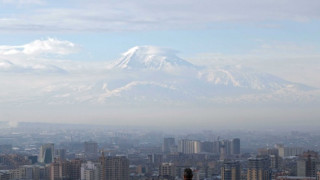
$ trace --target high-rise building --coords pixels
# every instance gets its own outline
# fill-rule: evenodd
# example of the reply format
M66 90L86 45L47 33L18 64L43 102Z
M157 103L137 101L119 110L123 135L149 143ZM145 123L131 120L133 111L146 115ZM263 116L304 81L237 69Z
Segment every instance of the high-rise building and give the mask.
M152 164L158 165L162 163L163 161L163 155L162 154L158 154L152 153L154 154L149 154L148 157L148 162L150 163L154 163Z
M162 178L167 178L165 179L172 180L170 179L174 180L176 175L176 171L175 166L173 163L162 163L159 167L159 176Z
M201 143L200 141L192 140L183 139L179 141L178 147L178 151L183 153L186 154L191 154L200 153L201 151Z
M30 179L35 180L48 179L49 177L47 173L46 172L46 168L45 166L37 165L23 165L25 166L21 166L17 169L11 170L11 179L25 179L29 180Z
M55 149L55 157L61 160L65 160L66 158L66 149Z
M247 180L271 180L270 160L268 157L262 157L260 158L249 158L248 161Z
M122 156L112 156L104 157L104 153L100 159L100 161L102 166L101 175L101 180L128 180L129 178L129 161L126 157Z
M54 160L54 144L50 143L49 144L45 144L40 147L40 153L38 158L38 162L43 163L47 163L45 164L52 163Z
M223 140L222 139L221 144L224 148L225 152L227 156L231 155L231 148L232 142L229 140Z
M71 160L72 161L59 160L61 159L57 159L52 163L50 165L50 180L65 179L72 179L79 180L81 175L81 161L77 159Z
M221 154L220 153L221 142L219 141L214 141L213 144L213 153L217 154Z
M175 145L175 139L171 137L167 138L164 138L162 146L162 152L167 153L171 152L171 150Z
M258 150L258 155L261 156L268 156L270 157L271 167L273 169L278 169L279 165L280 167L281 158L279 156L279 150L276 148L261 148L259 149Z
M225 162L221 168L221 179L224 180L240 180L241 178L241 174L240 163L237 161L231 161L229 162Z
M57 160L55 161L54 162L50 164L50 180L64 179L68 179L69 178L68 173L68 165L69 165L67 161Z
M0 172L0 180L10 180L11 178L10 177L10 173L8 171L2 170Z
M317 153L313 151L308 151L299 156L299 160L297 162L297 175L299 176L312 177L316 177L317 175L317 171L320 170L320 164L318 156L318 153Z
M296 156L300 155L304 152L304 148L300 147L285 147L281 144L277 144L275 147L278 149L279 155L282 158L290 156Z
M205 142L201 142L201 151L204 152L213 153L214 147L214 143L209 141L203 141Z
M84 143L84 152L87 154L97 154L98 152L98 146L97 142L91 141L87 141L85 142Z
M94 163L90 161L81 164L81 180L100 180L101 170L101 164L99 163Z
M81 177L81 167L82 161L79 159L74 159L70 161L69 160L69 165L68 174L70 179L80 179Z
M231 140L231 154L234 155L239 155L240 153L240 139L239 138L235 138Z

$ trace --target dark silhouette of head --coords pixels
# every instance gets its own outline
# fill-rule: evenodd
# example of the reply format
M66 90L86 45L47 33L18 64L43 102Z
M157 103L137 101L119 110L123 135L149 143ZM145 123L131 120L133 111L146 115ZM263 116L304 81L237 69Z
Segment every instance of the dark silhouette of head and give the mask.
M184 180L192 180L193 176L192 170L190 168L186 168L184 171Z

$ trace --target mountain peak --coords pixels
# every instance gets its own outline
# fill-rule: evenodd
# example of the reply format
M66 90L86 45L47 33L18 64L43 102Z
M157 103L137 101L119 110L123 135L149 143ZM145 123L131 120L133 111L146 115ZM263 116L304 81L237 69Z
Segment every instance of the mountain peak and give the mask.
M194 65L176 56L176 51L170 49L153 46L136 46L127 51L127 52L123 53L121 58L111 65L111 68L126 69L135 69L160 70L168 70L177 67L195 67Z

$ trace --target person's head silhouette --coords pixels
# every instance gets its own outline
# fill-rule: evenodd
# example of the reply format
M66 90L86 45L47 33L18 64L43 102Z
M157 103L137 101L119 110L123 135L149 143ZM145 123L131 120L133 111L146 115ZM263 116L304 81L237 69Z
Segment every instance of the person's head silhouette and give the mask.
M186 168L184 171L184 180L192 180L193 176L192 170L190 168Z

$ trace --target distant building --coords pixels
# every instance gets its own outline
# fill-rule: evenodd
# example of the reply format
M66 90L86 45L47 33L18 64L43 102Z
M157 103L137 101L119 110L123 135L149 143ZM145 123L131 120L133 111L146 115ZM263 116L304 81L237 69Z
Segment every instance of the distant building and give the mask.
M220 154L220 150L221 142L219 141L214 141L213 144L213 153L218 154Z
M84 143L84 152L87 154L97 154L98 152L98 146L97 142L91 141L87 141L85 142Z
M221 180L240 180L241 178L241 174L240 163L237 161L232 161L230 162L225 162L221 168Z
M74 160L69 161L61 160L57 160L50 164L50 180L65 179L76 179L74 180L80 179L81 175L81 161L76 159Z
M0 180L10 180L11 178L10 177L10 173L8 171L4 170L0 170Z
M149 154L148 157L148 162L151 163L158 165L162 163L163 161L163 155L161 154L157 154L153 153L155 154Z
M172 152L172 149L175 145L175 139L171 137L167 138L165 138L163 139L162 150L163 153L167 153Z
M70 161L69 160L69 165L68 174L70 179L80 179L81 177L81 167L82 161L78 159L74 159Z
M101 164L99 163L94 163L90 161L81 164L81 180L100 180L101 174Z
M100 157L101 168L101 180L128 180L129 178L129 161L126 157L122 156L111 156L105 157L103 152L102 157Z
M58 160L50 164L50 180L65 179L69 179L69 168L70 164L66 161Z
M285 147L281 144L277 144L279 145L276 145L277 150L278 148L279 156L282 158L292 156L296 156L300 155L304 152L304 148L300 147Z
M183 153L186 154L191 154L200 153L201 151L201 145L200 141L184 139L183 139L179 141L178 147L178 151Z
M54 144L50 143L51 144L45 144L40 147L40 153L38 157L38 162L43 163L44 163L48 164L53 162L54 160Z
M306 151L308 152L304 152L301 156L300 154L298 161L297 162L297 176L312 177L317 177L317 173L319 169L320 171L320 164L318 156L318 153L317 153L313 151Z
M264 158L249 158L248 161L247 179L248 180L271 180L270 160L270 159L266 157L262 157Z
M222 153L221 150L223 148L224 153L226 157L230 155L231 155L231 150L232 142L229 140L222 140L221 143L220 153Z
M55 157L61 160L65 160L66 158L66 149L55 149Z
M159 168L159 177L169 179L167 180L172 180L170 179L174 180L176 175L176 171L175 166L173 163L162 163Z
M240 139L239 138L235 138L231 140L231 154L234 155L239 155L240 153Z
M201 142L201 151L204 152L213 153L214 149L214 143L209 141L203 141L205 142Z

